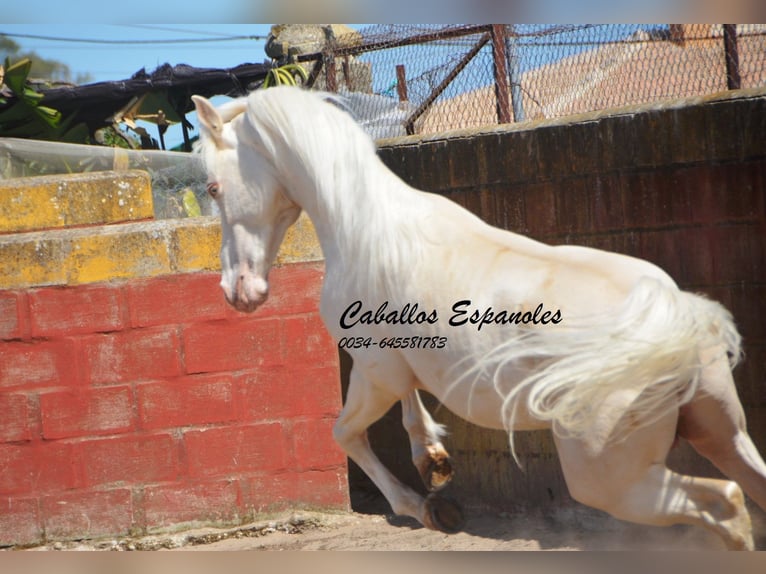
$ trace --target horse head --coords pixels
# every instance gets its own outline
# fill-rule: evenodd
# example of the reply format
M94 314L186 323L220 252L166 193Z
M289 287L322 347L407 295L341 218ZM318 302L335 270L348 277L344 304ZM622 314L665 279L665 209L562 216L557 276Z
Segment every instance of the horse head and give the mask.
M247 136L246 114L247 102L243 99L233 101L217 110L207 99L199 96L192 96L200 123L200 147L208 176L207 191L219 207L222 227L222 244L220 254L222 272L221 285L227 302L239 311L252 312L267 299L269 289L268 274L287 229L299 216L301 208L289 198L276 176L274 168Z

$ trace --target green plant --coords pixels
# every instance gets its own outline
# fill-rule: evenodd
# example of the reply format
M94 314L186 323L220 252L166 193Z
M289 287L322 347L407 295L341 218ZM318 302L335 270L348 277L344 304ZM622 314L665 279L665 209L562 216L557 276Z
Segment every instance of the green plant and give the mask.
M12 64L6 57L0 84L8 88L0 93L0 107L5 106L0 112L0 135L7 137L15 137L70 142L86 143L89 139L87 127L83 124L71 126L72 117L64 119L59 111L39 104L45 96L29 86L27 80L33 62L26 58ZM13 101L5 96L14 95Z

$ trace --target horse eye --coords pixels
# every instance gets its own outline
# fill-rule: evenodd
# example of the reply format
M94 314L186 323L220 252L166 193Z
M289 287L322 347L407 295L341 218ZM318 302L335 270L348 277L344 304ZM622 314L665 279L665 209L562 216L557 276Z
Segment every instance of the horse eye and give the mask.
M208 184L206 190L207 188L207 192L212 198L216 198L220 191L218 183L213 182Z

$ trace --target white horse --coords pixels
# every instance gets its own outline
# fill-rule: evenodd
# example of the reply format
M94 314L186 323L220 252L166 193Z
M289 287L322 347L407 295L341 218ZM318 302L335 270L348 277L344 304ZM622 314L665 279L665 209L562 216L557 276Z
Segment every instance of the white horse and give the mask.
M751 549L754 543L743 491L766 510L766 466L750 438L730 370L739 355L739 337L728 312L719 304L680 290L662 270L643 260L583 247L546 245L490 226L446 198L412 189L380 162L373 143L349 115L321 95L294 88L270 88L216 109L205 98L193 97L201 125L201 150L209 175L208 191L220 208L223 229L221 284L227 301L238 310L252 312L268 298L268 273L286 230L304 209L314 224L327 263L319 311L330 333L354 357L346 402L334 428L335 440L381 489L395 513L414 517L427 527L451 532L461 527L461 509L437 493L453 474L441 437L445 433L422 406L417 389L426 389L456 414L478 425L508 431L552 428L568 489L575 499L624 520L651 525L685 523L703 526L719 534L730 549ZM431 493L426 498L401 484L377 459L367 442L367 428L401 400L404 425L410 436L413 461ZM685 438L732 481L685 476L669 470L664 462L677 435Z

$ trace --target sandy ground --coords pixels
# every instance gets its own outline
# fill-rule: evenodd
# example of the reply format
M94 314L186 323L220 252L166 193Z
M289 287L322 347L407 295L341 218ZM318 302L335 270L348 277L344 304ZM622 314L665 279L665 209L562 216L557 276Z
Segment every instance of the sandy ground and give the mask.
M619 522L603 514L584 508L558 510L554 516L481 512L467 512L467 522L462 532L450 535L425 529L411 519L381 514L297 512L273 516L269 519L236 528L191 530L174 534L83 543L57 543L37 550L196 550L215 551L290 550L522 550L701 550L724 549L719 540L701 529L682 526L666 528L646 527ZM766 541L762 535L755 543L762 549Z

